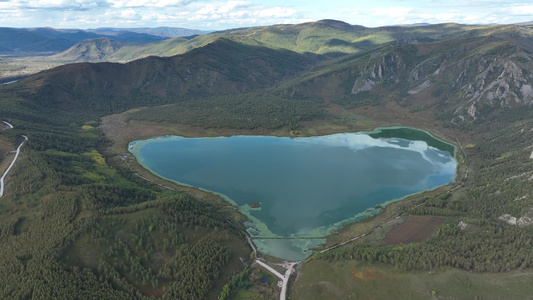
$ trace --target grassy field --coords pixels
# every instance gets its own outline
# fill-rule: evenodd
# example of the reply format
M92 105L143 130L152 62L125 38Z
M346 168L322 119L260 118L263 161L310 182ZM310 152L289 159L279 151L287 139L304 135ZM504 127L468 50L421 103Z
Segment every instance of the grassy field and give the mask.
M51 61L46 59L46 57L25 57L23 58L0 58L0 82L13 80L14 79L27 76L32 75L41 71L45 70L65 64L65 62L57 61Z
M533 277L533 271L531 270L502 273L476 273L453 269L431 272L399 272L388 266L376 265L367 265L352 261L331 262L315 260L306 263L299 272L297 279L293 282L291 292L291 299L427 299L524 299L524 295L531 295L533 291L531 284Z

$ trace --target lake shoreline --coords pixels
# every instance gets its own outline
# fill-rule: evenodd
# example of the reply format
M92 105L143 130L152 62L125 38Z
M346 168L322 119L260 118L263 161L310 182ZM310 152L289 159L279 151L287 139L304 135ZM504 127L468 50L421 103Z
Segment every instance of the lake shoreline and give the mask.
M342 229L347 224L351 224L371 216L378 214L382 208L387 206L392 203L400 201L418 194L429 192L425 190L409 194L380 203L374 207L369 208L348 219L343 219L342 221L336 222L325 227L319 227L312 231L320 234L312 238L325 238L331 236L332 232ZM436 138L428 132L415 128L400 126L393 127L379 127L371 131L364 131L356 133L370 136L372 134L378 134L382 132L399 129L403 130L405 129L413 131L422 132L428 136L428 139L434 139L452 146L455 154L456 148L451 144ZM142 148L145 143L152 143L162 141L185 139L183 137L167 135L147 140L135 141L131 142L128 149L134 156L138 157L138 149ZM238 207L244 215L253 220L254 224L262 224L262 222L254 218L250 213L251 208L247 204L248 209L238 205L234 200L224 194L211 191L206 189L198 188L200 190L213 194ZM259 238L272 239L272 238L281 239L289 239L302 238L302 235L279 236L269 231L264 223L259 231L262 233ZM153 176L157 176L165 180L170 181L182 186L195 187L163 176L151 170L140 158L136 160L144 169L149 171ZM207 137L208 140L215 139L219 139L224 137ZM442 187L438 186L431 189L432 190ZM313 245L314 248L319 245ZM451 181L454 182L455 178ZM250 231L249 233L253 235Z

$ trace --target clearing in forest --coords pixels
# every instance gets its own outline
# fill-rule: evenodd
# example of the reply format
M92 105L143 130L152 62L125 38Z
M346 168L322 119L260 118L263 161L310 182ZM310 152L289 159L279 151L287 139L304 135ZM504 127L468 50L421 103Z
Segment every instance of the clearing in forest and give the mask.
M435 229L443 224L446 218L440 217L409 217L407 220L396 227L389 232L383 242L384 245L391 245L404 243L417 242L423 241L427 239L433 233Z

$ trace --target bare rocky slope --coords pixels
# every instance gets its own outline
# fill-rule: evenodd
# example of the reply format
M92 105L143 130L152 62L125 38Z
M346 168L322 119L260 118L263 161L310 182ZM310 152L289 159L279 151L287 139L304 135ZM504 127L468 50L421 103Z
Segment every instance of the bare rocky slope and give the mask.
M363 55L357 55L326 65L284 85L277 90L284 94L310 96L319 93L324 97L351 106L371 105L373 99L390 99L418 111L432 108L438 110L441 117L456 125L462 122L473 121L498 107L508 107L533 104L533 73L531 72L533 65L532 47L504 39L491 37L481 37L472 39L456 39L433 43L417 43L405 45L383 47ZM336 88L323 89L324 86Z

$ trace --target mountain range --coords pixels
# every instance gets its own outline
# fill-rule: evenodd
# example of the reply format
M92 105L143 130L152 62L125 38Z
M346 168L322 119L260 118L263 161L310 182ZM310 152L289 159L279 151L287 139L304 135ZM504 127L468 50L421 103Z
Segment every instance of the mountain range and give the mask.
M292 25L280 25L234 29L204 34L196 37L188 38L175 38L153 43L145 43L141 45L133 45L123 44L124 50L119 47L102 52L102 58L95 61L113 61L122 62L134 60L148 55L161 56L171 56L184 53L194 48L199 47L219 37L231 38L241 43L268 47L276 49L285 49L301 53L308 52L330 56L335 56L360 52L382 44L396 41L405 42L412 40L428 42L455 37L464 37L491 34L491 29L485 26L468 26L456 24L446 24L430 25L419 27L391 27L369 28L333 20L322 20L322 21ZM53 59L83 60L83 55L76 51L80 46L76 45L65 54L60 53ZM98 44L102 42L86 40L83 45ZM119 39L114 40L123 41Z
M0 55L9 56L29 56L58 53L66 50L77 43L88 39L109 38L115 41L134 43L149 43L162 40L173 37L190 36L206 33L204 31L181 28L159 27L161 28L126 28L122 29L116 28L102 28L86 30L74 29L32 28L0 28Z
M210 94L244 92L260 89L269 89L276 94L294 97L315 97L353 107L379 99L392 98L401 105L417 111L436 110L441 118L448 118L452 124L476 120L485 111L497 106L529 105L533 103L532 72L533 30L529 27L512 25L475 27L447 24L419 27L404 27L366 28L336 21L326 20L312 23L240 29L204 35L191 39L174 39L155 43L180 44L173 51L183 54L166 58L153 56L123 64L74 64L46 71L23 81L27 85L44 89L58 101L72 102L73 95L102 94L109 96L124 96L133 89L157 95L205 92ZM83 52L87 60L100 60L108 58L107 53L118 53L125 48L122 43L105 38L85 41L61 54L76 56ZM169 55L168 48L156 53ZM154 46L148 43L144 48Z

